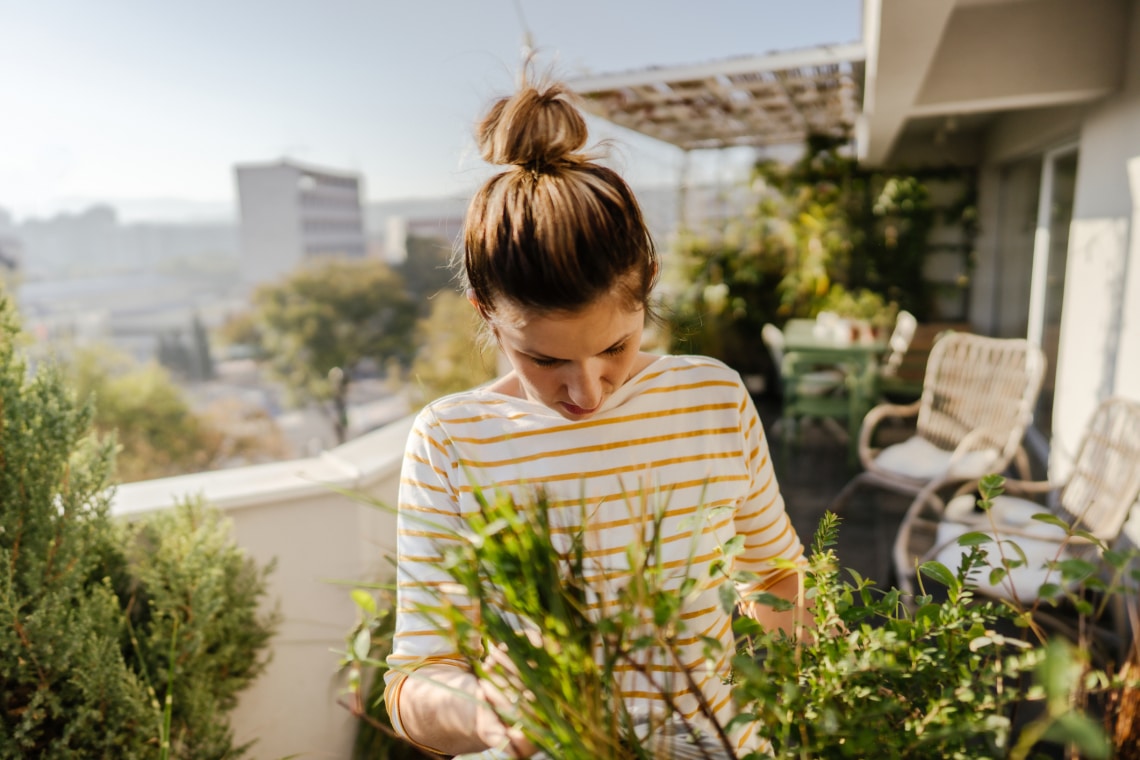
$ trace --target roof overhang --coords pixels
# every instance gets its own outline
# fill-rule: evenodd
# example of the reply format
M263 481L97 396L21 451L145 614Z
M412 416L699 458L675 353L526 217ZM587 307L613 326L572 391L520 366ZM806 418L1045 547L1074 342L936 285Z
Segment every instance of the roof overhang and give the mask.
M850 137L860 110L864 49L861 42L738 58L688 66L652 68L630 72L572 79L568 84L584 98L584 110L614 123L687 150L747 146L763 147L803 143L810 134Z
M1127 3L1117 0L864 0L864 45L867 52L862 112L857 131L857 152L861 161L872 166L891 164L906 133L935 119L962 121L962 117L995 116L1011 112L1091 103L1119 88L1124 73Z

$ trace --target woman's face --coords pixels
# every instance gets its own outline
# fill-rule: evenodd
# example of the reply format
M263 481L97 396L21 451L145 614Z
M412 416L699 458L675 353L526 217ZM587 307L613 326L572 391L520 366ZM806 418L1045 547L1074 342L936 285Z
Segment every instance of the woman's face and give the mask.
M588 418L599 409L607 398L630 378L638 361L644 323L644 309L639 307L631 311L625 296L616 290L576 312L538 313L508 304L497 307L492 320L492 327L501 347L514 369L522 396L542 404L573 420Z

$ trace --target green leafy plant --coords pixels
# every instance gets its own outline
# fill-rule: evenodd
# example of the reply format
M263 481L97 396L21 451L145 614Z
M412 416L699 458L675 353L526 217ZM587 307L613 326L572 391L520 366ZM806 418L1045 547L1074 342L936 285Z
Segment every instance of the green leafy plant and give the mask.
M751 206L713 231L687 230L677 240L662 280L671 300L667 310L673 350L713 354L742 372L773 371L765 365L767 353L758 337L763 323L813 317L841 292L879 297L885 309L861 299L851 307L861 319L881 318L881 326L889 325L890 309L905 308L922 321L947 316L938 312L935 289L928 281L925 266L933 247L928 239L936 223L960 230L961 246L949 246L963 258L961 266L968 269L969 242L977 230L972 177L967 170L951 168L889 174L860 167L841 141L819 136L808 139L802 158L791 164L765 160L755 166L750 182ZM966 188L957 200L939 209L932 206L929 185L943 181ZM958 297L970 278L952 285Z
M19 330L11 305L0 296L0 664L0 758L237 758L244 748L233 746L226 719L235 693L257 675L272 622L257 612L265 577L231 542L222 522L201 506L145 518L131 525L116 523L109 514L114 443L93 434L93 406L79 402L60 371L45 364L32 373L17 350Z
M851 291L838 284L834 284L823 298L818 301L816 313L827 311L832 312L841 317L866 322L879 329L884 330L888 329L893 325L898 313L898 303L887 302L881 294L865 289Z
M371 583L353 589L352 596L360 613L358 625L350 632L341 662L348 674L348 700L338 702L360 719L352 753L353 760L434 760L437 756L426 753L398 737L394 730L383 699L384 683L383 674L387 667L385 659L390 652L395 623L393 590L389 584ZM377 603L378 595L386 603Z
M1092 716L1088 694L1137 686L1124 676L1091 669L1081 650L1054 639L1036 638L1019 605L981 599L972 588L985 562L984 543L964 536L968 551L956 571L934 561L920 565L920 592L914 596L883 588L836 564L839 519L828 513L820 523L802 578L810 609L810 625L802 635L765 630L751 618L736 615L731 677L738 715L722 726L702 704L707 757L738 758L726 736L748 724L771 745L739 759L828 757L1027 758L1044 742L1077 747L1087 757L1106 757L1107 738ZM566 759L653 757L653 740L643 735L614 685L618 667L636 667L646 650L676 656L678 639L685 635L684 599L703 579L691 577L670 586L656 561L662 539L653 510L642 504L643 538L626 548L630 574L600 617L586 601L599 592L586 578L582 537L554 535L542 494L531 502L518 503L506 496L483 498L462 535L455 535L446 563L455 591L475 602L479 615L472 616L445 597L419 611L432 617L476 675L526 695L525 707L502 718L518 725L548 756ZM355 591L362 621L351 633L346 660L358 671L358 687L387 666L376 653L390 632L391 609L360 588ZM739 595L733 589L750 587L755 576L730 569L735 543L729 540L710 572L730 574L721 599L726 615L748 604L788 605L766 594ZM498 644L511 666L490 666L483 653ZM716 640L705 639L705 660L715 661L722 653ZM1001 481L983 481L982 502L989 503ZM1031 706L1029 719L1016 717Z
M741 720L754 721L777 748L775 757L906 757L979 758L1004 756L1011 732L1008 710L1020 697L1017 687L1020 676L1033 666L1036 657L1022 640L999 633L1000 623L1010 615L1002 606L975 600L966 580L980 558L974 553L956 574L933 562L920 571L946 588L946 598L937 602L931 593L906 600L897 589L883 591L852 572L853 582L841 581L832 548L837 536L837 518L827 515L817 534L805 585L814 601L815 641L807 645L763 631L749 619L740 621L740 630L752 637L751 645L735 660L740 676L736 693L742 707Z
M237 695L265 669L267 646L279 619L276 613L261 610L273 564L260 568L233 543L226 520L199 500L189 500L134 524L122 525L129 573L123 598L131 643L126 661L143 677L151 693L164 707L164 735L171 745L170 757L199 760L242 756L251 745L236 746L227 717L236 705Z

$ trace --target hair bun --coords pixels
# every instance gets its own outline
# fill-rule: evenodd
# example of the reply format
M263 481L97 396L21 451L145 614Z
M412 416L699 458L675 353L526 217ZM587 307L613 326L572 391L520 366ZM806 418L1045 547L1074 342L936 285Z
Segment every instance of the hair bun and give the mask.
M573 154L585 146L588 136L585 120L569 99L570 94L562 84L552 84L541 90L531 85L526 85L511 97L501 99L494 103L477 127L476 134L483 158L490 163L540 168L573 159Z

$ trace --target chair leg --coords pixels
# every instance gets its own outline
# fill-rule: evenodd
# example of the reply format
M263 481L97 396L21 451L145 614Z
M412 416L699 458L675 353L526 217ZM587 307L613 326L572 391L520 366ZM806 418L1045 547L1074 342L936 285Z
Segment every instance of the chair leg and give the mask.
M827 509L831 512L838 515L856 491L864 481L865 473L859 473L849 481L839 493L832 500Z
M1031 469L1028 454L1023 446L1019 446L1015 454L1013 462L1019 479L1028 481L1032 479Z
M914 505L912 504L899 527L896 535L892 553L892 563L897 581L897 587L905 597L912 597L915 592L914 574L915 570L908 547L908 542L914 521L913 513Z

